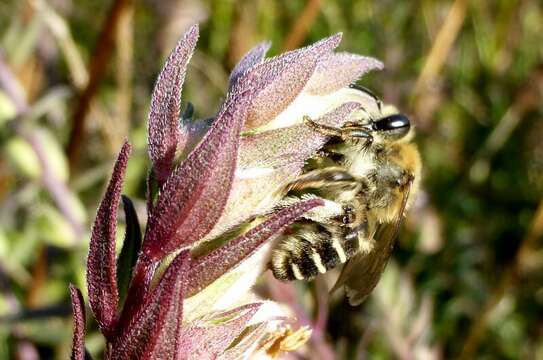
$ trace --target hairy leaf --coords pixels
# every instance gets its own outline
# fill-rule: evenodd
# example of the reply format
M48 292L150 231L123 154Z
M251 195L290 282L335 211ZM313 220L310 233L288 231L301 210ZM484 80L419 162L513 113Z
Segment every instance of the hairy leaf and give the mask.
M144 302L147 295L156 270L158 266L158 262L153 261L144 256L141 256L141 251L134 268L133 273L122 310L118 323L118 328L126 328L134 315L141 307Z
M85 347L84 343L85 331L85 307L83 298L81 292L74 285L70 284L69 287L72 306L73 316L73 328L72 347L71 360L85 360Z
M185 140L178 123L180 111L182 86L184 81L186 69L195 47L198 37L198 25L193 25L184 35L169 56L157 80L152 96L148 127L148 135L149 155L152 161L157 181L161 185L165 182L171 171L173 161L178 146L182 147Z
M190 244L206 235L216 223L223 210L230 191L236 163L240 132L244 122L248 105L254 93L254 89L250 87L252 82L244 83L245 89L236 89L227 99L222 109L212 126L199 145L191 152L186 160L176 168L166 182L150 217L143 247L144 254L151 259L158 260L175 250L184 245Z
M110 359L174 359L177 349L177 340L180 332L182 319L182 307L183 293L186 281L187 270L190 264L190 255L189 251L182 251L171 263L161 278L157 286L145 297L144 302L133 315L127 325L119 330L119 334L112 342L112 350Z
M379 70L383 69L383 63L376 59L349 53L334 53L327 56L320 60L318 65L305 90L309 93L316 95L321 95L333 92L348 85L357 81L364 74L372 70Z
M259 127L264 125L270 121L288 106L298 95L306 85L314 71L320 58L329 53L336 48L341 40L341 35L339 34L322 40L308 47L292 51L273 58L268 59L262 63L255 66L250 70L259 78L261 90L252 103L245 126L246 129Z
M120 201L123 180L131 147L128 142L125 142L119 154L114 167L113 173L105 194L99 207L92 230L87 266L87 281L90 306L98 323L100 328L106 337L110 336L115 326L117 318L118 292L116 275L115 242L117 208Z
M246 54L243 57L233 69L230 75L228 88L232 88L236 83L242 74L252 67L262 62L267 52L271 46L271 42L267 41L259 44L254 47Z

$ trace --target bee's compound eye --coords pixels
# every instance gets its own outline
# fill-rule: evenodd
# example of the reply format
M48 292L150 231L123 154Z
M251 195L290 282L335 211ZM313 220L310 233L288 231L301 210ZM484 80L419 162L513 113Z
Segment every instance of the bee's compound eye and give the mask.
M374 131L380 131L385 133L395 138L401 138L406 135L409 131L410 127L410 121L408 117L402 114L394 114L375 121L372 126Z

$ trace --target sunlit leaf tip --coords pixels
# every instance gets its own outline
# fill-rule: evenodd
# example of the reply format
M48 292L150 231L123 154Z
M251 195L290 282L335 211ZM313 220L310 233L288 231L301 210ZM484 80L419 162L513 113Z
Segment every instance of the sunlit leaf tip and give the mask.
M85 307L83 298L81 292L74 285L70 284L69 286L73 315L73 330L72 347L71 360L84 360L85 356L85 343L84 339L85 335Z
M198 25L193 25L178 42L176 46L169 56L157 80L152 96L148 126L148 135L149 155L152 161L155 174L159 185L165 182L170 173L177 148L182 147L186 140L185 135L179 125L179 118L181 102L181 94L187 66L194 51L198 37Z
M87 281L90 306L101 329L106 336L110 336L115 326L117 316L118 296L115 247L115 239L117 210L120 200L124 176L131 148L129 143L125 142L118 156L110 181L98 210L92 230L87 266Z

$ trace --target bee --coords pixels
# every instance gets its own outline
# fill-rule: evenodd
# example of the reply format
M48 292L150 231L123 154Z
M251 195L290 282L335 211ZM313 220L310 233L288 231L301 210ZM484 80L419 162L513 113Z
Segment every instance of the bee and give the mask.
M303 174L286 186L285 204L301 198L318 197L324 201L324 205L314 209L290 226L280 237L271 255L270 267L275 277L281 281L300 280L309 280L339 266L345 264L333 290L344 286L351 305L358 305L366 298L376 285L391 255L395 239L405 212L412 203L419 186L421 163L419 152L412 140L414 132L408 117L389 107L385 107L379 99L365 88L352 86L370 96L377 102L378 115L374 116L364 111L358 120L348 122L339 128L326 126L304 116L304 123L316 132L328 136L329 140L317 154L305 165Z

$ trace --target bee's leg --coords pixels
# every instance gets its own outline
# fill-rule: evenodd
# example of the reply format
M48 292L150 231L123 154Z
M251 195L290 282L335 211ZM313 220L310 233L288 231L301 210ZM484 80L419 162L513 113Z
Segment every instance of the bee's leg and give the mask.
M314 157L313 158L314 160L321 161L325 159L329 159L330 160L334 163L338 164L342 162L344 158L344 156L342 153L334 151L331 149L325 146L325 147L317 151Z
M310 158L308 160L305 165L305 169L309 171L317 169L322 169L332 167L341 167L345 160L345 141L338 137L334 137L327 142L323 147L316 151L314 155Z
M326 136L332 136L339 137L344 140L363 140L370 145L373 141L373 137L368 130L368 129L362 126L354 126L338 128L333 127L321 124L315 122L307 116L304 116L303 120L305 124L315 131L316 131Z
M327 234L322 241L313 243L313 247L318 254L325 268L329 270L345 262L359 252L368 253L373 249L373 242L370 235L366 208L359 206L362 204L352 204L343 205L344 213L336 218L337 222L321 222L319 226L321 229L319 234Z
M324 204L308 211L303 215L303 219L308 220L314 223L329 223L334 222L335 219L343 215L344 209L342 205L335 201L326 199L312 194L305 194L301 196L288 196L279 201L274 207L274 211L287 207L306 199L320 199Z
M358 234L358 241L357 246L358 244L357 252L361 253L366 254L372 251L374 244L373 234L370 230L370 227L367 215L367 209L364 209L362 213L360 222L356 229Z
M341 129L321 124L315 122L308 116L304 116L303 119L304 124L311 128L311 129L320 133L323 135L327 136L331 136L342 137L342 134Z
M356 186L356 179L351 174L339 167L330 167L330 168L314 170L300 176L295 180L288 184L287 188L298 191L317 188L336 186Z
M383 191L379 194L374 194L374 195L383 197L389 192L391 197L397 190L404 191L406 187L410 185L414 179L414 175L406 170L398 166L393 164L389 164L381 167L381 171L373 174L374 179L381 184L377 186L381 189L386 189L389 191Z
M357 205L353 205L353 209L352 222L341 227L342 234L341 238L344 239L343 244L348 254L351 255L357 252L365 246L362 242L366 242L369 237L369 230L367 208L358 203Z
M364 141L364 146L370 146L373 142L373 137L371 134L369 129L364 126L358 125L350 125L344 124L341 130L344 134L342 138L347 141L350 141L356 143L360 141Z
M396 184L402 191L414 181L414 176L413 174L409 172L404 170L401 175L396 181Z

